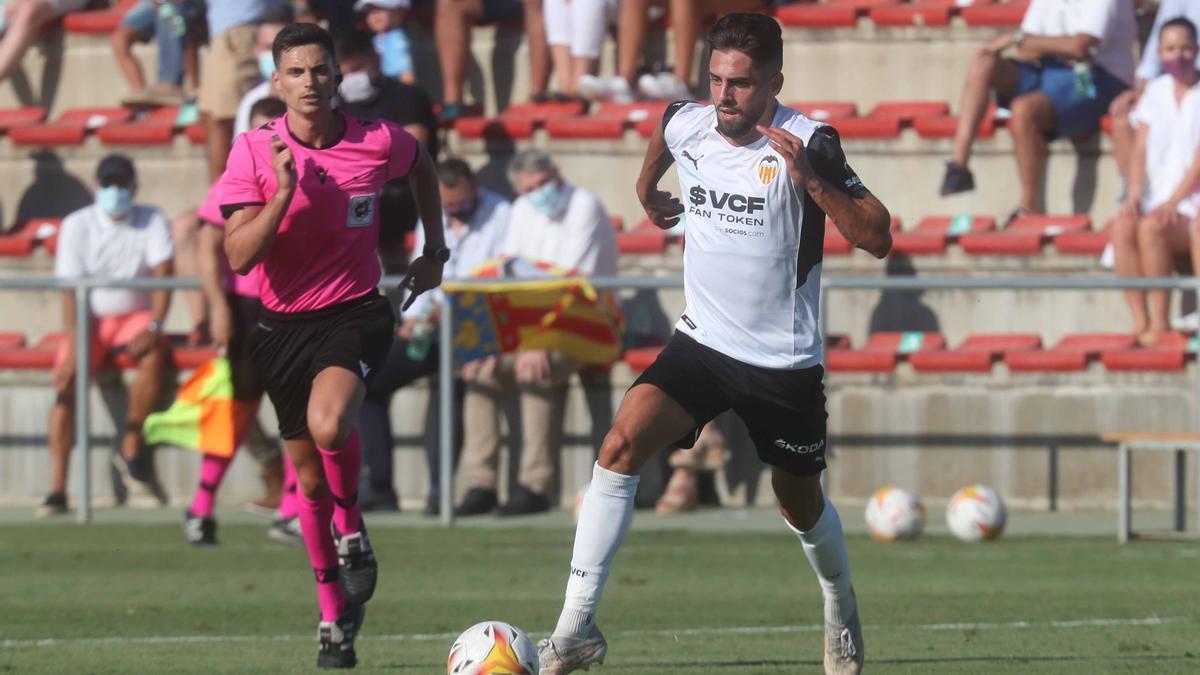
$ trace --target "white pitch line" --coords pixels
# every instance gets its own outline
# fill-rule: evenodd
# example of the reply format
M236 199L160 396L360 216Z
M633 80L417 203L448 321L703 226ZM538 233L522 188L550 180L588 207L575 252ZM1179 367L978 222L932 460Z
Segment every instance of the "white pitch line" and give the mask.
M313 640L311 635L277 635L271 636L235 635L223 635L199 636L168 636L77 638L54 638L23 640L0 640L0 648L106 645L157 645L206 643L304 641ZM1074 629L1078 628L1128 626L1157 626L1190 622L1187 617L1146 617L1137 619L1103 618L1068 620L973 623L944 623L877 626L866 625L866 629L897 629L935 631L960 630L992 630L1046 628ZM816 632L825 629L821 623L795 626L760 626L660 629L613 631L610 635L631 637L646 636L689 636L774 634L800 632ZM457 633L424 633L377 635L367 634L363 636L370 641L413 641L417 642L450 640L457 637Z

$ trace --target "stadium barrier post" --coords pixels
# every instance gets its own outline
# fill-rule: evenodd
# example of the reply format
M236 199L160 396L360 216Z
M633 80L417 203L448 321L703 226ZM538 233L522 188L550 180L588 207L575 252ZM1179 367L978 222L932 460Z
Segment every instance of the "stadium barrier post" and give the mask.
M1050 445L1048 448L1048 510L1055 513L1058 509L1058 489L1059 449L1057 445Z
M1185 509L1186 499L1186 451L1178 448L1174 453L1175 500L1174 507L1174 529L1178 532L1184 532L1186 523Z
M1118 446L1118 537L1119 543L1124 544L1128 542L1130 537L1130 500L1131 466L1129 448L1126 441L1121 441Z
M452 505L453 499L453 452L454 448L453 401L453 338L453 294L445 294L440 319L439 350L439 381L437 394L439 398L439 462L440 466L439 481L439 497L442 525L452 526L454 522Z
M75 453L79 459L79 468L77 472L79 499L77 506L77 523L82 525L91 522L91 469L89 389L90 385L90 332L89 289L85 282L79 281L74 286L76 331L75 336L76 349L75 396Z

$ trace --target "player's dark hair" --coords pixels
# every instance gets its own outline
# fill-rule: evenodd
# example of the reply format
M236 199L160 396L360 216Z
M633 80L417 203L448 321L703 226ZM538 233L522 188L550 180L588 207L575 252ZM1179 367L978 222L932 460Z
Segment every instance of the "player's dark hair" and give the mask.
M271 9L264 13L259 22L259 23L276 25L281 24L292 24L295 20L295 13L290 5L282 5Z
M284 27L278 34L274 40L272 50L274 60L277 66L283 53L298 47L315 44L321 46L326 52L330 60L334 62L336 53L332 36L327 30L315 24L307 23L291 23Z
M1189 33L1193 43L1198 43L1198 33L1197 26L1190 20L1184 16L1180 16L1172 19L1164 23L1161 28L1159 34L1160 41L1165 33L1169 28L1176 27L1184 28Z
M456 187L464 181L474 181L475 177L473 171L467 162L459 158L451 157L443 160L439 163L437 172L439 181L442 184L452 188Z
M274 97L265 97L255 102L251 107L248 115L252 119L256 117L267 117L273 119L277 118L285 114L287 109L285 103L282 99Z
M344 59L363 56L373 58L377 55L374 45L372 34L356 29L348 29L338 33L334 38L335 51L339 58Z
M720 18L709 30L706 37L707 45L711 51L723 51L732 50L741 52L749 56L756 67L773 74L782 70L783 54L783 44L781 27L776 20L766 15L754 13L733 13Z

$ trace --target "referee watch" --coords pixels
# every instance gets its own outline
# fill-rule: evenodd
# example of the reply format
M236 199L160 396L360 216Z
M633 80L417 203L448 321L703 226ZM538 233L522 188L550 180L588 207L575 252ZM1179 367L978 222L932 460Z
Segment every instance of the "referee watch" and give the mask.
M427 245L423 248L422 257L433 259L440 264L445 264L450 258L451 253L450 249L444 246L433 248Z

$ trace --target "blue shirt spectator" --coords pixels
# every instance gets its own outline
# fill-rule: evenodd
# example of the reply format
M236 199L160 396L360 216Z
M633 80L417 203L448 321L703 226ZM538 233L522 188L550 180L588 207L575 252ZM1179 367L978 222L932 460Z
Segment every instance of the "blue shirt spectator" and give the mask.
M412 77L414 68L409 39L402 28L396 28L384 33L376 34L373 39L374 45L381 59L381 70L385 76L404 80L407 77Z

